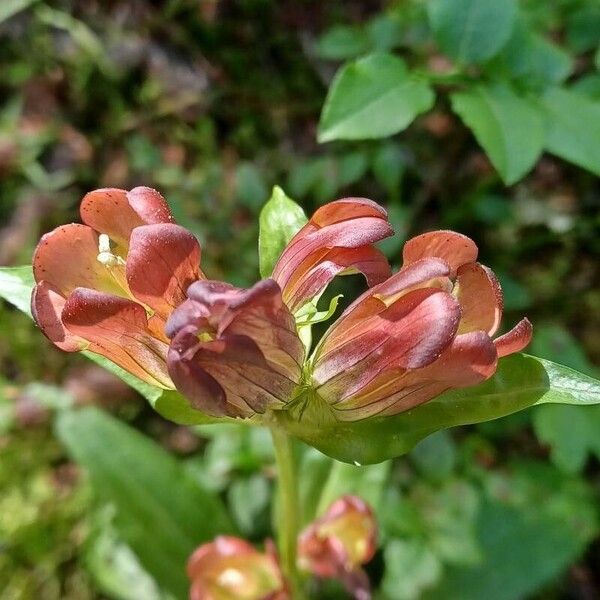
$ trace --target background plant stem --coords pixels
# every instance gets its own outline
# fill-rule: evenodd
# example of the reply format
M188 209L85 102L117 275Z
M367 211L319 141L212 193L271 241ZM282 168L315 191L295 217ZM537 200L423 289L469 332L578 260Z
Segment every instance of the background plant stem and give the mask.
M272 426L271 431L275 452L278 474L278 504L275 517L278 537L278 548L283 571L289 583L294 600L302 600L304 596L301 589L297 568L296 552L299 529L299 515L297 469L293 450L292 439L282 430Z

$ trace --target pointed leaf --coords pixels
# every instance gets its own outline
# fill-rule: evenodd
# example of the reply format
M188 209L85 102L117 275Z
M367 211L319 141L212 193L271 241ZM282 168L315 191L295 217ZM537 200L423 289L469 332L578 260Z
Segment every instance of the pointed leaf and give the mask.
M259 221L260 228L259 235L259 256L261 276L265 278L270 276L274 266L286 245L291 239L306 223L307 219L302 208L286 195L280 187L274 186L271 197L261 211Z
M57 423L57 432L73 458L87 470L97 493L104 501L112 503L116 510L115 525L121 537L136 553L142 564L165 590L177 597L186 597L188 587L185 566L190 553L200 544L218 535L233 531L220 499L202 488L174 458L152 441L133 429L95 408L87 408L77 411L70 411L60 414Z
M536 105L527 99L517 95L505 86L479 86L472 89L452 94L451 99L453 109L473 131L474 135L486 152L505 183L509 185L519 180L534 166L542 151L544 142L544 123L542 114Z
M420 114L430 109L434 101L434 94L427 82L409 73L404 62L398 57L385 53L377 53L344 65L336 74L328 93L320 120L318 138L321 143L337 139L370 139L390 136L403 130Z

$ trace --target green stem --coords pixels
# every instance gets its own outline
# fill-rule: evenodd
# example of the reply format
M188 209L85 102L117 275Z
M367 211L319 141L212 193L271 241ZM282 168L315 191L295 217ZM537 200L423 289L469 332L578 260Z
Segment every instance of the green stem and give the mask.
M299 600L303 598L298 575L296 554L299 529L299 511L297 473L296 464L293 451L292 441L286 432L274 426L271 430L278 472L278 492L279 496L278 509L276 516L278 539L278 547L283 571L290 585L294 600Z

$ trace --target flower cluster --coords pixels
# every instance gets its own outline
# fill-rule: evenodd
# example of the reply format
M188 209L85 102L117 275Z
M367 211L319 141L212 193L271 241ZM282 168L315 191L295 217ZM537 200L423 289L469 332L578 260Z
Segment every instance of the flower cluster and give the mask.
M369 582L361 567L372 559L376 550L377 528L371 508L358 497L347 495L335 501L323 515L308 525L298 538L298 563L305 573L321 578L335 578L341 581L355 600L368 600L371 596ZM277 554L271 541L267 540L264 553L259 551L242 539L229 536L219 536L213 541L202 545L193 553L188 562L188 575L191 580L190 600L216 600L222 598L238 598L242 600L290 600L290 592L280 568Z
M166 389L177 388L194 408L213 416L249 417L284 408L307 389L321 398L338 420L349 421L404 412L450 389L475 385L494 375L499 357L524 349L531 337L531 325L525 318L507 333L493 340L502 316L502 292L493 271L477 262L478 249L471 239L452 231L435 231L410 239L404 246L402 267L393 275L386 259L373 245L393 233L385 211L371 200L349 197L321 206L284 249L270 277L245 290L206 278L200 269L200 245L191 233L174 223L167 204L157 191L140 186L132 190L104 189L88 193L81 203L82 224L65 225L44 236L35 251L32 314L44 333L59 347L68 351L88 350L104 356L146 382ZM363 273L369 288L334 322L311 353L298 333L306 305L314 305L336 274Z

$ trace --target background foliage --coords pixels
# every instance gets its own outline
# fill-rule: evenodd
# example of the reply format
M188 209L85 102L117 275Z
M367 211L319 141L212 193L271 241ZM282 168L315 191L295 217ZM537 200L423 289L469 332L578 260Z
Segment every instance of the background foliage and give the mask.
M506 325L526 312L537 331L530 352L597 376L600 357L600 72L600 9L594 0L281 1L257 0L76 1L4 0L0 7L0 265L27 264L39 235L57 225L76 219L80 196L94 187L151 184L166 195L178 219L202 240L204 272L243 286L258 278L257 227L259 209L277 183L307 211L342 195L368 196L386 205L398 235L381 246L395 265L405 237L431 228L453 228L475 237L483 258L500 276L506 296ZM121 382L81 358L56 352L23 315L2 304L0 314L0 594L1 600L184 598L187 582L180 566L194 546L222 531L236 531L259 543L272 533L269 515L273 483L273 456L266 431L225 426L177 427L163 420ZM306 474L302 495L306 521L345 491L360 494L376 507L381 526L381 550L368 569L383 599L586 598L599 597L600 408L545 406L495 422L438 433L424 440L406 457L368 468L337 464L313 450L300 449ZM362 283L349 277L331 291L351 296ZM315 598L342 597L336 586L315 584Z

